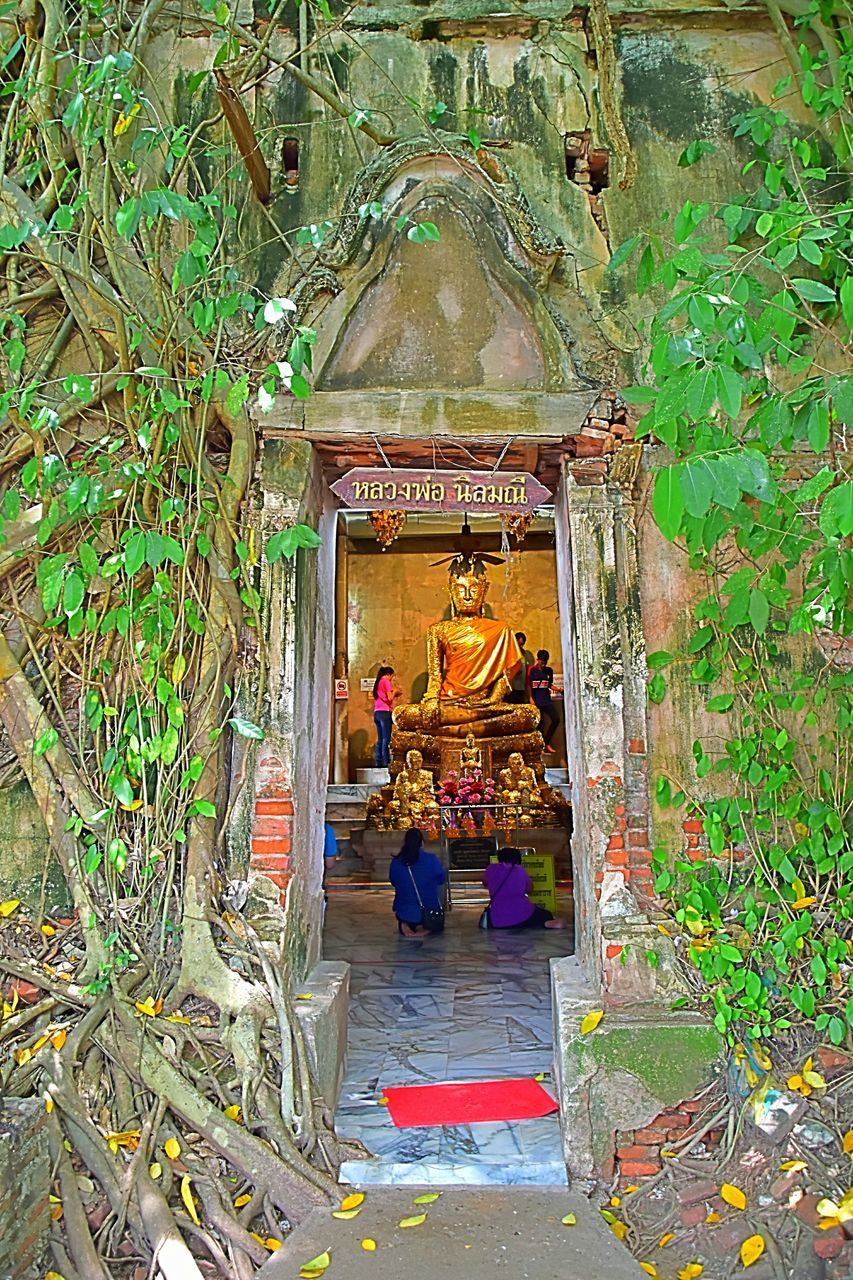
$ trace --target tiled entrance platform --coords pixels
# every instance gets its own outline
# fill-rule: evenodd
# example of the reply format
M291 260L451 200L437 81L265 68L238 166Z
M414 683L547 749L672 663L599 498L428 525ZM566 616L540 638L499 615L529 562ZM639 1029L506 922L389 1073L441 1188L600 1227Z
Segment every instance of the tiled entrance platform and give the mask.
M379 1100L384 1086L544 1075L543 1087L550 1088L552 1055L549 959L572 951L572 933L484 931L477 927L481 906L457 906L449 915L445 934L422 942L400 939L391 909L391 891L331 887L325 925L325 958L348 961L352 967L347 1063L335 1127L343 1138L358 1138L375 1158L346 1161L340 1180L360 1184L428 1185L556 1185L566 1181L557 1115L522 1122L397 1129ZM560 907L570 917L570 901Z

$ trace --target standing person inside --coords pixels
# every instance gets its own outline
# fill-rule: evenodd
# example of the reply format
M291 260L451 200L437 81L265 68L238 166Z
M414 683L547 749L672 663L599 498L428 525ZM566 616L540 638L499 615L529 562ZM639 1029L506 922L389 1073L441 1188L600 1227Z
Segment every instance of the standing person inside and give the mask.
M395 890L393 909L398 921L399 934L408 939L422 938L444 931L444 914L439 892L446 879L445 871L438 857L423 849L423 836L420 830L412 828L406 832L401 850L390 862L389 879Z
M524 632L516 632L515 638L522 653L522 663L512 678L511 689L505 701L516 704L522 704L530 702L530 697L527 682L528 672L534 661L532 653L526 650L527 637Z
M387 767L390 763L390 744L392 729L392 714L394 702L399 692L393 680L394 668L390 666L380 666L373 686L374 714L374 722L377 732L377 741L374 753L374 761L377 768Z
M489 893L490 903L485 914L485 926L496 929L532 929L536 928L565 929L565 922L553 916L551 912L532 902L528 896L533 887L532 881L522 862L521 851L515 847L508 846L498 850L498 861L487 866L484 871L483 882Z
M537 654L536 663L528 670L528 684L533 702L540 711L540 731L543 735L546 753L555 754L556 750L550 743L559 724L559 715L552 699L552 689L554 677L553 669L549 665L549 652L541 648Z

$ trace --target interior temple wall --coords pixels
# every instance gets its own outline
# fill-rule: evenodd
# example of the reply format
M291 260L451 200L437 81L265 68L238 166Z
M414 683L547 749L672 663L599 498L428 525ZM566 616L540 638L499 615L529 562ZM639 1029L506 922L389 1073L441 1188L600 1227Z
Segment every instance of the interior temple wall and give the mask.
M349 668L348 731L350 779L355 779L355 769L372 766L375 735L371 694L360 689L360 680L374 677L379 665L393 665L405 702L421 700L426 687L426 630L430 624L449 615L446 566L431 567L439 555L416 550L417 539L402 540L386 554L353 552L351 542L348 558L348 612L347 625ZM560 627L554 550L531 549L513 552L504 565L491 567L487 612L527 635L527 650L549 649L556 674L562 671ZM448 539L457 527L448 521Z

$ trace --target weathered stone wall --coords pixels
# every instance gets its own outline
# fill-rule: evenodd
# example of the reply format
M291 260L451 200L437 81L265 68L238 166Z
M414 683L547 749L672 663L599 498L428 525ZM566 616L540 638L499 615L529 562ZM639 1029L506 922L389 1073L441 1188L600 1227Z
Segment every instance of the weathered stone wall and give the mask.
M43 1275L50 1223L50 1162L47 1137L48 1117L41 1098L0 1100L0 1274L7 1280L35 1280Z

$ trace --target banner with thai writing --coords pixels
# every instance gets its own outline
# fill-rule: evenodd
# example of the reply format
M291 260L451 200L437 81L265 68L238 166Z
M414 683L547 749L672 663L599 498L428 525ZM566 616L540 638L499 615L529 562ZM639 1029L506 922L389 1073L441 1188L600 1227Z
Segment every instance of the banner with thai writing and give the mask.
M365 510L385 510L461 512L475 513L530 512L552 500L552 494L527 472L424 470L389 468L355 468L330 485L332 490L347 507Z

